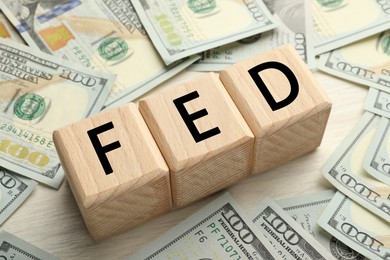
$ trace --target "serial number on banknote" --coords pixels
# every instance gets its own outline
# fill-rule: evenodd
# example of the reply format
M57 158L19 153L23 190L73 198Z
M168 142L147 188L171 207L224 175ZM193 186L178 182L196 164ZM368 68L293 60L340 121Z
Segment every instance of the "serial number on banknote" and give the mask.
M25 129L21 129L9 124L3 123L5 124L0 125L0 130L7 133L12 133L16 136L22 138L23 138L29 141L40 145L45 148L54 148L54 144L52 140L53 139L49 139L46 137L41 136L31 132Z

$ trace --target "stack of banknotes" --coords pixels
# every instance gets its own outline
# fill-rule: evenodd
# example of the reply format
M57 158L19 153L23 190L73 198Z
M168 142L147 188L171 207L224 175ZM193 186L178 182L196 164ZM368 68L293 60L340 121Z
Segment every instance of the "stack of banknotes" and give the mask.
M253 211L247 215L227 192L154 241L147 245L138 252L128 257L129 260L138 259L261 259L267 260L277 259L347 259L388 259L389 253L388 241L390 228L387 221L377 219L365 211L365 209L354 203L341 193L333 190L328 190L318 193L276 201L266 198L260 201ZM349 238L359 239L357 243L347 246ZM332 232L327 226L336 226ZM346 233L347 237L341 236L337 233ZM328 219L332 219L329 224Z
M390 162L387 153L390 117L390 0L166 0L1 0L0 5L0 138L0 225L25 201L39 182L55 189L59 188L65 175L51 138L53 130L104 110L117 107L137 98L183 70L206 71L218 71L230 65L285 44L291 44L309 67L369 87L368 95L364 107L367 111L357 125L321 169L322 174L341 192L324 197L318 194L322 202L301 200L306 205L296 209L313 210L312 216L322 216L318 222L330 235L293 210L282 212L274 202L265 201L254 219L254 225L248 222L234 203L224 197L217 205L222 207L204 222L201 218L207 210L194 217L200 221L179 238L174 237L181 232L175 229L168 237L176 240L170 244L155 242L154 247L162 246L155 254L164 254L181 243L194 248L192 258L208 255L210 259L219 258L219 252L227 253L221 259L260 258L291 259L328 258L329 252L340 259L364 259L362 255L375 259L390 259L389 221L390 217ZM305 233L298 232L301 227L306 228L328 250L324 249ZM294 215L300 226L284 218L290 213ZM282 208L294 206L280 202ZM335 195L325 212L324 207Z

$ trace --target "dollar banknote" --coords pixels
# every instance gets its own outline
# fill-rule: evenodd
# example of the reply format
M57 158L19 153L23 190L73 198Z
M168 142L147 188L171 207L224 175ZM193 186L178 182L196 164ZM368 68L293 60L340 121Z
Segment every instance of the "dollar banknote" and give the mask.
M318 68L323 71L330 74L359 84L365 85L389 92L390 90L390 30L386 31L368 38L321 55L318 65Z
M269 243L253 224L232 198L229 194L225 194L206 206L162 236L135 254L128 258L133 260L148 259L228 259L234 260L243 259L280 259L274 252Z
M6 219L27 199L34 189L38 183L30 179L24 178L8 171L0 168L0 225L3 224Z
M275 28L278 24L261 0L174 0L168 1L146 0L133 0L132 2L145 28L164 61L168 64L185 57L255 35Z
M390 10L388 0L311 0L313 20L315 53L318 54L324 53L341 47L370 36L390 29Z
M322 245L311 236L288 215L283 209L270 199L263 199L256 208L253 213L253 221L259 229L269 241L279 255L279 259L302 259L306 260L313 259L334 259L334 257L324 249Z
M381 117L369 112L365 112L361 119L331 155L320 170L325 178L329 181L340 191L358 203L387 221L390 221L390 186L378 181L366 172L363 167L363 161L370 143L378 126Z
M300 56L310 68L315 68L314 51L314 47L312 39L312 21L309 1L303 0L265 0L264 2L270 11L274 16L276 20L281 20L281 24L273 30L246 38L230 44L208 50L202 53L202 58L189 67L191 70L200 71L218 71L223 69L227 66L237 63L250 58L254 56L285 44L291 44Z
M116 81L106 102L104 108L116 107L126 103L138 97L185 68L200 57L192 57L178 61L170 66L166 66L155 49L139 19L130 1L108 0L95 1L91 0L65 0L37 1L5 0L0 2L0 7L15 26L29 45L56 56L60 56L73 62L81 64L89 68L109 73L117 74Z
M343 194L338 192L331 201L321 216L318 222L320 226L347 245L370 259L381 259L386 260L390 258L390 226L388 221L382 219L347 197Z
M1 229L0 234L0 259L13 259L18 260L16 259L25 260L55 260L60 258L53 255L15 236Z
M390 134L390 119L382 116L381 120L364 158L363 165L364 169L371 175L377 179L389 185L390 185L390 142L389 138Z
M8 20L2 12L0 10L0 38L4 38L7 39L23 44L25 44L24 40L21 37L17 31L13 26Z
M32 49L4 39L0 39L0 166L7 169L51 186L58 188L64 176L52 138L52 131L66 125L99 112L107 97L115 79L113 75L90 70L58 58Z
M390 93L373 88L370 88L364 103L364 109L373 113L386 117L390 118Z
M331 190L327 190L322 192L286 199L276 201L277 204L298 223L326 249L337 259L342 260L369 260L361 254L352 249L336 238L329 233L323 230L317 223L318 220L328 204L335 195L335 191Z

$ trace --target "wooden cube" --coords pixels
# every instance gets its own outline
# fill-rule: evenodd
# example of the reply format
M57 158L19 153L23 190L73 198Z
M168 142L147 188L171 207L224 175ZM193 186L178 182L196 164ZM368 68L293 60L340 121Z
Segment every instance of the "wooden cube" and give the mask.
M53 136L55 145L66 174L67 178L87 227L93 239L100 240L128 229L153 217L169 211L172 205L170 189L169 170L148 128L135 104L131 103L117 109L104 112L70 125L54 132Z
M220 72L220 78L232 98L247 122L255 136L255 142L251 172L255 174L300 156L314 149L320 145L331 108L331 103L306 65L291 46L286 45L231 66Z
M168 91L150 96L139 102L139 108L170 169L172 196L174 205L180 207L190 203L236 183L247 176L250 172L251 159L253 149L254 137L248 126L231 99L215 73L210 73L205 76L189 81Z

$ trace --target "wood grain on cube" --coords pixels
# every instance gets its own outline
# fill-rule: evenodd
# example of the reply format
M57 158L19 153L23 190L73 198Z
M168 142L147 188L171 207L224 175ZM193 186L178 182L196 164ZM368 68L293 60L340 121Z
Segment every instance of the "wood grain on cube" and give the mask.
M248 126L226 91L222 84L214 73L210 73L205 76L189 81L168 91L150 96L139 102L139 108L170 169L173 203L177 206L183 206L238 182L250 173L250 168L254 137ZM193 136L174 102L183 97L187 98L187 102L183 103L187 114L193 114L205 109L207 114L193 121L197 131L201 134L216 128L219 133L197 142Z
M70 125L54 132L53 136L56 147L70 185L91 236L95 239L99 240L123 231L148 219L168 211L171 207L169 170L153 138L135 104L131 103L117 109L108 111ZM105 153L112 169L112 173L106 174L89 137L88 131L97 127L112 123L113 128L100 133L97 136L102 147L107 146L118 141L121 146Z
M255 174L270 168L313 150L320 145L331 107L331 103L309 69L291 46L286 45L231 66L220 72L220 78L232 98L247 122L255 136L254 157L251 171ZM278 62L288 67L296 77L299 87L298 95L290 104L282 108L273 110L248 71L256 66L268 62ZM288 97L291 91L290 83L285 74L276 69L264 69L258 73L276 102L280 102Z

